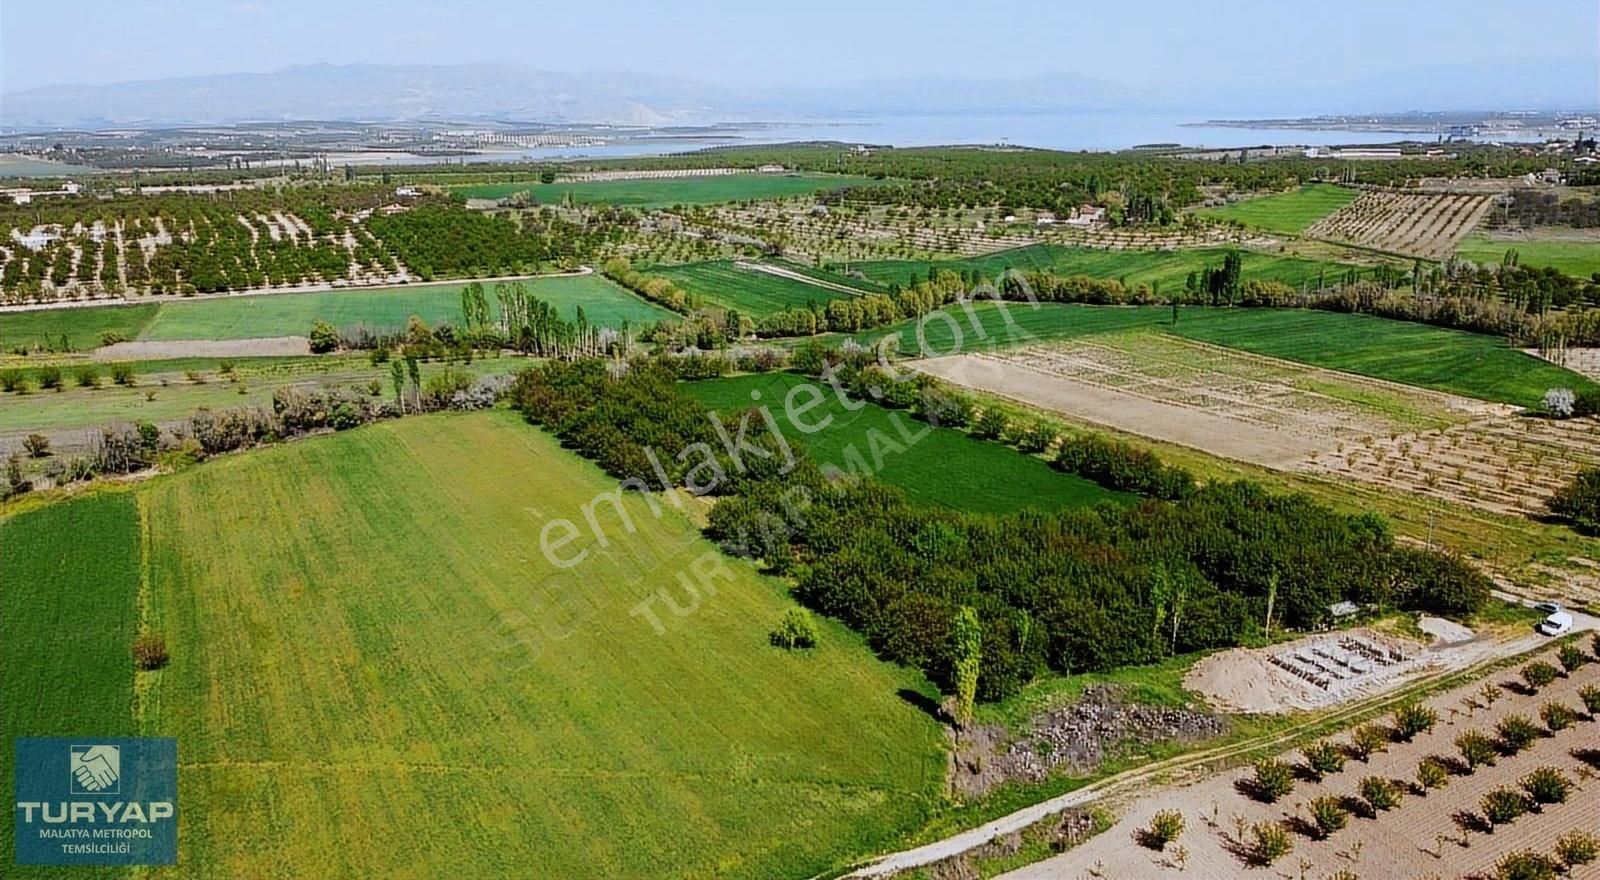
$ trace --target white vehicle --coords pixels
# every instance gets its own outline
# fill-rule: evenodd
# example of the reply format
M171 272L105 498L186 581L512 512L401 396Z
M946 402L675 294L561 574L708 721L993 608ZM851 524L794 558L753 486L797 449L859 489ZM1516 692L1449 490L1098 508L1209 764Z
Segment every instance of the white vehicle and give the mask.
M1560 636L1570 631L1573 625L1573 617L1568 613L1559 611L1551 614L1537 626L1537 631L1548 636Z

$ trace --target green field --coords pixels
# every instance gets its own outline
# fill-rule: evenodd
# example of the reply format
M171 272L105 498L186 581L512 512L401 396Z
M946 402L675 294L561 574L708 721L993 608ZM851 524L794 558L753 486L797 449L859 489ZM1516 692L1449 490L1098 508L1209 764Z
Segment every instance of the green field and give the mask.
M1293 191L1235 202L1223 207L1200 210L1198 214L1215 220L1232 221L1270 232L1285 234L1300 234L1318 220L1355 200L1359 193L1354 189L1328 184L1311 184Z
M737 310L744 314L757 318L790 309L804 308L813 303L820 305L832 300L850 298L851 294L826 287L763 272L739 268L733 261L713 261L671 266L661 266L648 270L649 274L666 278L698 300L702 304Z
M1182 291L1189 273L1212 267L1220 267L1228 251L1219 247L1173 251L1125 251L1046 244L1038 244L968 259L941 261L898 260L858 262L850 266L875 283L907 285L926 278L931 270L964 272L976 269L985 277L994 277L1006 269L1047 270L1059 275L1086 275L1107 279L1119 279L1128 284L1158 284L1168 293ZM1338 282L1351 267L1345 264L1243 251L1243 272L1245 279L1278 280L1295 287L1305 284L1315 285L1325 272L1328 284Z
M1578 374L1513 349L1501 338L1369 316L1307 310L1183 308L1177 327L1172 327L1170 308L1103 307L1068 304L1005 304L979 303L969 313L957 305L944 310L952 319L933 318L922 322L922 344L914 321L855 337L864 344L875 345L884 335L898 335L901 353L943 354L1088 336L1137 328L1158 328L1196 341L1480 399L1535 407L1550 387L1588 388L1595 384Z
M363 324L376 329L401 329L412 314L430 323L461 323L460 283L438 285L300 293L282 293L170 302L124 307L74 308L0 314L0 344L6 350L56 339L65 332L77 350L97 347L103 330L116 330L131 340L240 339L306 334L315 320L326 320L338 327ZM524 280L532 294L560 309L569 319L582 305L590 322L618 327L625 321L638 325L672 317L672 313L640 298L597 274ZM492 282L484 282L492 311L498 313Z
M138 618L136 602L140 583L138 512L133 495L119 494L85 498L24 513L0 524L0 689L0 733L0 777L12 781L17 736L135 736L133 667L130 654ZM29 869L14 865L13 825L8 821L0 835L0 862L7 876L26 875ZM32 876L60 876L64 869L34 868Z
M799 174L742 173L716 176L555 183L547 184L522 182L458 186L453 191L466 198L500 199L519 193L529 193L540 204L556 204L570 196L575 203L624 205L645 208L662 208L677 205L695 205L799 196L843 187L873 185L880 182L867 177L813 173Z
M780 584L715 551L687 515L630 493L621 503L636 531L605 501L595 511L610 540L599 543L582 511L616 484L509 411L413 418L222 459L144 484L134 494L65 502L3 523L6 732L109 732L127 727L132 689L127 652L140 591L148 626L165 635L173 661L142 683L132 713L140 733L178 737L180 756L180 865L140 876L511 876L608 877L813 875L889 845L922 824L941 796L944 765L940 729L898 692L923 687L920 676L877 662L854 634L825 620L819 649L791 654L769 646L766 635L791 601ZM583 531L561 554L590 553L575 569L557 570L538 549L541 527L568 518ZM695 562L726 567L695 607L676 576ZM636 608L652 595L665 631L659 636ZM659 600L660 590L684 607L680 617ZM87 655L61 647L88 643Z
M1478 234L1464 239L1457 252L1461 258L1480 264L1499 264L1509 249L1517 252L1520 265L1541 268L1553 268L1572 276L1586 278L1600 271L1600 240L1591 242L1552 240L1518 241L1498 241Z
M685 390L717 410L729 411L760 404L768 406L791 442L802 443L816 462L834 465L847 473L860 472L862 463L878 478L901 489L912 501L973 512L1002 513L1031 508L1049 510L1088 506L1104 501L1127 502L1131 496L1108 491L1079 477L1054 471L1044 460L946 428L936 430L904 413L857 401L853 412L840 403L829 386L823 385L828 401L801 416L808 426L832 417L826 428L806 435L787 420L784 401L791 388L813 381L791 373L773 373L688 383ZM759 402L752 402L751 393L760 392Z

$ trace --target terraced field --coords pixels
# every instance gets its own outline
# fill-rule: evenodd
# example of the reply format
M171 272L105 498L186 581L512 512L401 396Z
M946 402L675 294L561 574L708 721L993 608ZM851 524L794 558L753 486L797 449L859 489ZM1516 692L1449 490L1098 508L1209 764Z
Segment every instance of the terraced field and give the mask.
M1206 209L1198 212L1201 216L1216 220L1237 222L1247 226L1281 234L1299 234L1325 216L1338 210L1357 198L1359 194L1356 190L1329 184L1311 184L1286 193L1281 193L1235 202L1223 207Z
M1351 244L1397 254L1428 259L1443 259L1454 253L1464 237L1478 225L1493 206L1494 197L1490 195L1383 190L1365 192L1356 200L1317 221L1304 231L1308 237Z
M704 304L738 311L743 314L758 318L778 312L850 297L852 294L837 289L836 282L813 283L760 270L732 261L713 261L672 266L662 266L649 270L649 274L666 278Z
M797 655L770 647L766 635L791 602L781 585L718 553L685 515L629 494L618 507L597 506L609 544L586 531L561 551L587 554L577 569L557 570L538 550L542 525L559 518L585 525L583 508L616 484L511 413L418 417L214 461L124 494L68 501L0 523L5 620L0 673L9 763L12 734L130 729L180 739L180 869L140 869L138 876L518 876L534 866L562 877L765 876L822 873L915 829L940 796L944 765L938 726L896 693L921 681L875 660L849 631L823 620L819 648ZM166 636L172 663L134 683L127 652L137 620ZM638 610L646 600L662 620L661 635Z
M1084 479L1054 471L1045 461L948 429L935 429L907 414L854 400L850 410L828 390L827 403L805 413L805 423L815 425L828 418L828 427L814 433L804 433L787 420L783 406L790 389L810 381L793 374L767 374L697 382L684 386L692 394L717 410L730 411L761 404L768 405L792 442L803 443L813 458L847 473L867 472L901 489L915 502L975 512L1002 513L1031 508L1049 510L1088 506L1102 502L1127 503L1131 496L1107 491Z
M499 199L519 193L529 193L538 204L555 204L569 198L575 203L624 205L645 208L662 208L677 205L694 205L798 196L850 186L874 185L879 182L866 177L809 173L805 174L774 174L744 173L701 177L675 177L550 183L546 184L530 182L475 185L459 187L454 192L466 198Z

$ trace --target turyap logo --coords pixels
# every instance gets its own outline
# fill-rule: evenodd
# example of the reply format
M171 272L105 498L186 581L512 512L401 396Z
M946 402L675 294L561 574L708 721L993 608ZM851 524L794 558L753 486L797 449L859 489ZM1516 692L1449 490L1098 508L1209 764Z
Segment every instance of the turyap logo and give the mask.
M15 796L16 860L19 864L105 865L175 864L177 851L177 750L174 738L18 738L16 745Z
M120 750L117 746L97 745L93 746L72 746L70 755L72 779L70 793L101 793L114 794L120 792Z

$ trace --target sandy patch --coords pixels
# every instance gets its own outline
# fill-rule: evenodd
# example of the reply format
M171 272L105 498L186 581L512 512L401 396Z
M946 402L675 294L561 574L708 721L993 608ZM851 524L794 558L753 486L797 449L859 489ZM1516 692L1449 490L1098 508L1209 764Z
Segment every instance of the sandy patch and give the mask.
M183 340L122 342L96 349L90 357L101 362L117 361L148 360L194 357L209 358L260 356L296 356L309 354L309 342L306 336L282 336L276 337L230 340Z
M1424 616L1418 622L1418 627L1434 638L1435 644L1442 643L1459 643L1471 640L1475 634L1470 628L1443 618Z

